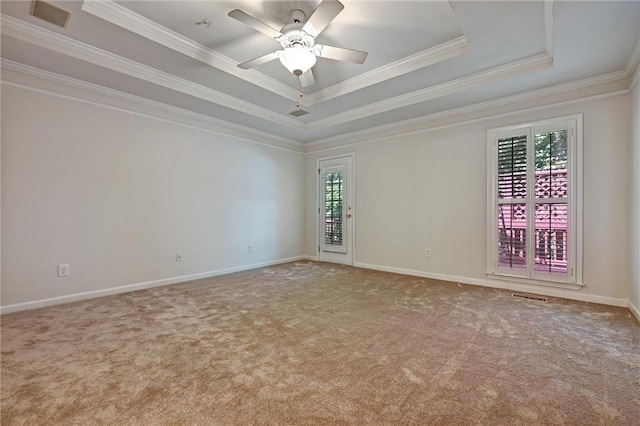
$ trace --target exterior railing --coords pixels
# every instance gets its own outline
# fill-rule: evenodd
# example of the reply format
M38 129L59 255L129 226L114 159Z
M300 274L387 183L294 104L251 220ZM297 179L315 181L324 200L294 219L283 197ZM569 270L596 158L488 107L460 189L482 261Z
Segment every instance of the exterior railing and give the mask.
M559 273L565 273L567 269L567 203L549 203L547 204L536 204L534 224L535 228L535 270ZM498 244L499 266L521 269L526 268L526 237L527 227L526 208L524 204L500 204L498 211L499 228ZM537 199L566 198L567 192L567 169L536 172L535 190ZM500 182L501 188L510 188L515 198L522 198L526 195L524 181L525 176L516 174L509 176L500 176Z

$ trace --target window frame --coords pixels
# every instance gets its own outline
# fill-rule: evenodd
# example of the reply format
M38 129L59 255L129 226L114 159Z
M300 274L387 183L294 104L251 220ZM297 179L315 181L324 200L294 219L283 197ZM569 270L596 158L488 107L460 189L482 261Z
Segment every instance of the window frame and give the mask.
M489 129L487 135L487 275L493 278L506 279L525 283L579 288L584 285L582 279L582 209L583 183L582 174L583 162L582 151L583 143L583 114L574 114L568 116ZM567 129L567 184L568 188L567 201L567 274L537 272L535 269L535 238L533 238L535 227L535 204L546 204L535 196L535 135L540 133ZM498 205L517 204L526 205L526 267L521 273L511 268L503 268L498 265ZM525 198L500 202L498 194L498 139L526 135L527 193Z

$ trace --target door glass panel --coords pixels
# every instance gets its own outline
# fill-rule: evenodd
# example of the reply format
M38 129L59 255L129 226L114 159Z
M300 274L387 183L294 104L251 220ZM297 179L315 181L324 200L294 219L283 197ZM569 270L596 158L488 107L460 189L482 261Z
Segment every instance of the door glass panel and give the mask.
M342 173L338 172L332 173L325 173L325 209L324 236L325 244L330 245L342 245L343 239L343 178Z

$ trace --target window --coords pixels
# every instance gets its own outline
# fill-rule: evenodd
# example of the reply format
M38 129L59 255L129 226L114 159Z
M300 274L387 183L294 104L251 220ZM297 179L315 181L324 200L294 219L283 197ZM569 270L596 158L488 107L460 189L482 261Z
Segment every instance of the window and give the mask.
M324 231L325 244L332 245L342 245L342 223L343 211L342 207L343 203L343 189L342 172L325 173L325 233Z
M487 273L495 275L537 281L581 285L581 141L582 115L577 115L560 119L488 130L488 248Z

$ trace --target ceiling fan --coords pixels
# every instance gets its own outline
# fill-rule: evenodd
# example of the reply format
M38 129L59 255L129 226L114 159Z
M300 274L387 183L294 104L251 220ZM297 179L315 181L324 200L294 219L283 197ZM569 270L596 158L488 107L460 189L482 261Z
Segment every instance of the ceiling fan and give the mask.
M289 14L290 22L279 31L238 9L229 12L229 16L280 42L282 49L239 64L238 68L248 69L278 58L289 71L299 78L302 87L312 86L315 80L311 69L315 64L318 57L360 64L364 62L367 56L366 52L314 43L316 38L343 9L344 5L336 0L324 0L305 22L306 15L302 11L295 9Z

